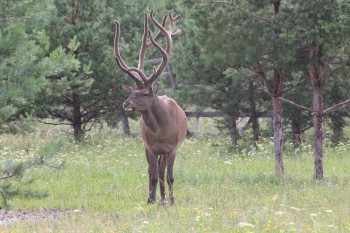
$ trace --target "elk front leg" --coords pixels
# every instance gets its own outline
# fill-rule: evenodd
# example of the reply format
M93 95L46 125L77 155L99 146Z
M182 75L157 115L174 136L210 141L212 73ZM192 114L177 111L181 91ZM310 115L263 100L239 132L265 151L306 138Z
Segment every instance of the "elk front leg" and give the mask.
M149 173L149 193L148 204L154 204L156 199L156 189L158 181L158 163L156 155L147 149L146 150L146 155L149 167L148 171Z
M166 156L164 155L160 155L158 161L158 167L159 179L160 189L161 197L160 204L166 203L165 202L166 198L165 191L165 175L166 161Z
M173 171L173 167L176 155L176 153L175 151L171 151L168 155L167 160L167 182L169 187L169 191L170 203L172 205L174 204L173 187L174 180Z

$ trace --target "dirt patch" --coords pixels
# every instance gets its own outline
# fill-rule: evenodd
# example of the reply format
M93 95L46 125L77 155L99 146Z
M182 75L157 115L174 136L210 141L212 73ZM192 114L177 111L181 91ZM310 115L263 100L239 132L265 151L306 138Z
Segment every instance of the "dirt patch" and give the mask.
M78 210L50 210L30 211L12 210L10 211L0 210L0 225L9 224L18 222L23 221L32 221L46 219L55 219L63 217L69 216L80 213L82 211Z

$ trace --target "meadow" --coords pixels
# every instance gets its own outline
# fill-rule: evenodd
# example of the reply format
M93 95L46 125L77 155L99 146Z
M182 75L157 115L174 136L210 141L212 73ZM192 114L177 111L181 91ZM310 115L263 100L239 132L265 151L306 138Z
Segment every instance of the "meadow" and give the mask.
M350 178L349 174L350 162L349 156L350 144L341 144L335 148L325 147L325 179L321 181L313 181L313 158L312 147L306 143L297 151L293 150L290 143L286 142L285 165L285 177L275 177L274 172L273 143L270 139L263 139L256 150L251 146L235 151L230 148L228 137L216 137L199 134L186 140L178 152L174 168L175 181L174 186L175 206L147 205L148 185L147 165L141 140L138 136L124 137L119 130L97 129L91 132L83 144L76 144L71 141L71 137L59 129L53 127L24 135L0 135L0 161L10 158L17 162L36 155L44 145L63 143L64 147L53 159L58 162L65 161L64 169L59 170L48 167L40 167L29 172L27 176L36 179L29 188L49 191L49 197L42 199L16 198L12 200L12 208L29 211L40 210L73 210L76 214L54 219L24 221L0 225L0 232L350 232ZM159 201L159 189L157 195Z

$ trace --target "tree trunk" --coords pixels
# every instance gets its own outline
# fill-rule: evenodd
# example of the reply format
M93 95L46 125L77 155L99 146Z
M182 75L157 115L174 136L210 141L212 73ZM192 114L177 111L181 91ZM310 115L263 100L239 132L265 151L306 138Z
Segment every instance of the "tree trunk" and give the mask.
M322 50L321 52L322 47L319 47L318 56L318 62L316 55L316 42L312 41L309 52L309 58L310 62L309 69L309 75L311 82L313 90L313 108L314 114L313 118L314 130L314 176L315 179L323 179L323 141L324 137L323 124L323 106L324 90L324 86L322 78L319 69L322 67L319 67L320 59L322 55Z
M331 140L333 145L335 146L338 145L343 136L343 128L346 123L342 115L338 113L333 113L329 115L330 119L330 126L332 130Z
M171 64L169 63L167 67L168 72L171 83L172 89L172 90L176 91L174 90L178 89L178 85L176 80L175 75L173 72L173 68Z
M291 124L292 128L292 136L293 144L295 149L300 147L301 143L301 127L300 129L301 125L300 122L296 120L292 120Z
M251 119L253 134L253 139L254 145L259 139L259 128L258 115L256 109L255 93L252 81L249 81L249 99L250 105Z
M281 176L284 174L283 155L283 145L282 118L282 110L280 97L281 97L283 89L283 76L282 69L278 68L274 68L274 85L272 86L268 83L265 72L263 71L259 62L257 62L257 71L259 75L261 81L264 87L269 93L272 100L273 112L273 119L274 141L275 165L275 172L277 176Z
M275 163L275 169L276 175L280 176L284 174L283 155L283 142L282 121L282 112L281 101L278 97L274 97L272 98L273 106L273 119L274 139L274 143Z
M127 116L123 115L121 117L121 121L124 134L128 136L130 136L131 132L130 131L129 122Z
M231 113L233 114L230 114L228 119L229 123L230 134L231 140L231 144L235 149L238 145L238 132L236 124L236 120L237 118L235 113Z
M73 94L73 123L72 121L74 133L74 138L76 142L80 142L83 138L82 122L82 118L80 108L80 102L79 95L75 94Z

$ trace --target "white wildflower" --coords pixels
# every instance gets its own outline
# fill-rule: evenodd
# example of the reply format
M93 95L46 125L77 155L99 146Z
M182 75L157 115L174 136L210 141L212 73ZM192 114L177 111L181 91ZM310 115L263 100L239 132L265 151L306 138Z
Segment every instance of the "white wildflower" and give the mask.
M283 211L280 210L276 212L275 211L275 215L280 215L284 214Z
M232 160L228 160L223 163L226 165L232 165L233 163L233 161Z
M289 208L298 212L302 211L301 210L300 208L295 207L291 207Z
M241 228L248 227L252 228L256 227L252 224L247 222L239 222L237 225L237 227Z

